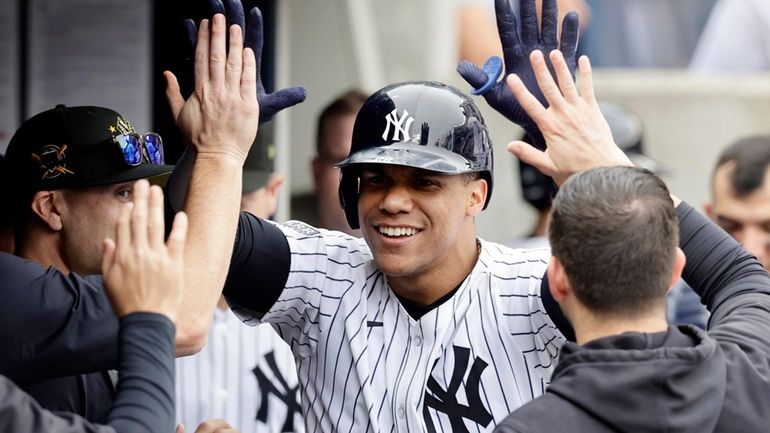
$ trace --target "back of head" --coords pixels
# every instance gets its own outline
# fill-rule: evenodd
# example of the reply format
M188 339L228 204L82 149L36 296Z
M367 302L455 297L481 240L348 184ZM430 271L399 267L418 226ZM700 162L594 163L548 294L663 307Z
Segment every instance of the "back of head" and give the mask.
M730 186L736 197L741 198L746 197L759 188L764 182L767 170L770 165L770 136L752 136L737 141L729 146L722 152L714 169L714 173L721 167L728 163L733 165L729 176Z
M487 181L488 187L485 208L491 196L493 163L492 144L481 113L470 98L451 86L431 81L416 81L393 84L379 90L369 97L358 113L354 126L352 145L349 157L337 165L343 169L340 184L340 198L349 224L354 228L358 228L357 203L357 180L361 165L368 164L386 164L412 167L444 174L465 174L476 173Z
M678 222L673 204L665 184L649 171L640 168L612 167L591 170L571 176L562 186L553 203L551 224L549 228L549 238L554 255L562 263L577 298L584 306L596 314L610 316L634 316L660 306L664 302L673 267L678 241Z

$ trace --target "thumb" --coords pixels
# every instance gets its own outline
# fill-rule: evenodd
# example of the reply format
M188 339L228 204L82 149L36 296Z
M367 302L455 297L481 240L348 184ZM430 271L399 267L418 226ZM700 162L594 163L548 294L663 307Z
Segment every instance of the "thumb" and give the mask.
M540 150L522 141L513 141L507 146L507 150L521 160L526 163L533 166L545 175L552 177L557 174L557 168L546 152Z
M465 80L469 84L475 89L482 87L486 82L488 77L482 69L469 61L464 60L457 66L457 71Z
M175 433L185 433L185 429L184 424L180 424L182 423L178 424L176 429Z
M171 71L164 71L163 74L167 84L166 95L173 117L176 120L185 102L181 94L180 87L176 77Z

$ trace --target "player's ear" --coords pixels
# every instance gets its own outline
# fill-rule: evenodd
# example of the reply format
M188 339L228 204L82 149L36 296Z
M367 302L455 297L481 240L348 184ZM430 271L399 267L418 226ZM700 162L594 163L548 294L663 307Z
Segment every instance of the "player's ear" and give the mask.
M671 278L669 284L668 292L676 285L680 278L686 263L686 257L683 251L677 246L675 255Z
M713 201L707 201L703 203L703 208L706 214L709 218L713 220L714 219L713 208Z
M470 216L474 216L482 210L484 206L488 192L488 185L486 180L482 178L469 180L469 199L467 209L467 214Z
M57 231L62 230L62 221L60 208L63 204L60 195L55 191L37 191L32 198L31 206L32 212L46 225L52 230Z
M549 289L554 299L560 304L564 301L571 291L571 287L563 265L561 263L557 257L552 256L546 272L547 273Z

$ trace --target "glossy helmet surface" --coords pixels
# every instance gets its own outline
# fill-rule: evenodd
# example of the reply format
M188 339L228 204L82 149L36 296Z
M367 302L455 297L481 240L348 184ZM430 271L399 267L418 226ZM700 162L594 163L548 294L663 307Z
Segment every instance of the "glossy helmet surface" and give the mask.
M446 174L459 174L477 172L488 182L488 192L484 208L488 205L492 193L493 159L492 144L484 121L478 109L472 100L455 88L438 82L426 81L416 81L393 84L379 90L369 97L360 110L355 121L350 154L347 159L336 165L342 169L339 192L340 200L350 226L355 229L359 226L357 209L360 169L363 164L387 164L413 167Z

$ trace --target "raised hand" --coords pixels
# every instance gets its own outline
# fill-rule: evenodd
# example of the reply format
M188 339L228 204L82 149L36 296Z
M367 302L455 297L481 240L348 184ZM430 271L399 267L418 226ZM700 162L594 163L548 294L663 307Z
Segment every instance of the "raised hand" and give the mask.
M106 292L118 317L141 311L153 312L166 315L171 321L175 321L182 294L182 278L184 246L187 230L187 220L184 212L176 215L168 241L164 244L164 215L163 194L161 188L157 186L150 187L146 179L135 182L132 194L134 202L126 204L121 210L116 227L116 240L105 239L102 272Z
M257 97L260 107L259 123L262 124L272 119L274 115L284 109L303 102L307 95L306 89L300 86L279 90L268 94L265 89L260 76L260 71L263 42L263 20L260 10L255 7L251 9L248 18L248 23L245 22L243 6L240 0L224 0L224 4L221 0L208 0L210 9L214 13L224 13L228 26L237 25L242 29L245 36L244 46L253 49L256 60L256 69ZM197 41L197 30L195 24L192 20L184 20L189 40L194 47Z
M601 166L633 165L626 155L615 144L609 126L602 114L595 98L590 63L586 55L579 58L579 88L575 83L565 59L559 51L553 50L549 56L558 80L558 85L549 71L542 52L536 51L531 54L531 63L540 93L547 101L543 104L516 74L510 75L507 80L508 87L535 124L541 131L547 146L545 152L521 141L515 141L508 145L509 152L551 177L560 186L571 174Z
M243 38L240 27L234 25L229 28L229 53L226 49L225 20L223 14L215 14L210 27L208 20L203 20L198 31L195 59L195 88L187 102L183 99L175 76L169 70L164 73L167 80L167 97L178 126L187 139L195 146L199 155L225 155L233 158L242 165L256 136L260 109L256 96L256 62L253 51L242 46Z
M558 17L557 0L543 0L541 32L538 30L535 0L520 0L521 33L516 17L508 0L495 0L495 7L498 30L503 48L505 75L514 74L518 75L532 94L543 104L547 106L547 100L539 89L529 59L530 53L536 50L549 52L560 47L565 57L570 74L574 77L576 52L578 37L578 15L574 11L567 14L563 19L560 43L557 35ZM497 77L491 77L482 69L467 61L462 61L457 69L461 76L475 89L480 89L493 80L495 84L482 94L490 105L508 119L522 127L534 140L536 146L540 149L545 149L545 142L536 125L508 88L504 79L497 82Z

